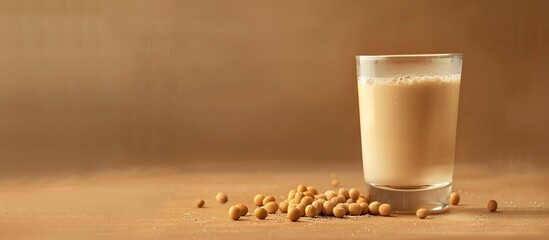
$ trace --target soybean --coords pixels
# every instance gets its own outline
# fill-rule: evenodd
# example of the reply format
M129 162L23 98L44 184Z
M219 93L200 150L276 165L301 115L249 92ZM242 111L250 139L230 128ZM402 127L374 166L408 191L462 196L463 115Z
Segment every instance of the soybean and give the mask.
M296 204L299 204L304 196L305 195L301 192L296 192L295 196L293 200Z
M270 215L271 214L276 213L276 211L277 211L279 207L277 203L275 202L268 202L266 203L268 204L264 205L264 207Z
M354 200L356 201L359 197L360 195L359 191L355 188L351 188L349 191L349 197Z
M359 204L355 203L351 203L348 208L349 208L349 211L351 215L360 215L362 212L362 208Z
M312 198L314 198L315 195L311 192L307 191L306 191L302 193L305 195L303 196L308 196Z
M296 192L296 190L291 189L293 190L289 191L288 196L288 200L292 200L295 196Z
M265 195L261 194L256 194L254 198L254 204L257 206L263 206L263 200L265 197Z
M327 191L325 195L326 195L327 200L330 200L338 196L337 193L336 193L333 191L329 191L329 192Z
M265 205L269 202L275 202L276 200L274 197L269 195L270 196L266 196L263 200L262 202L264 206Z
M237 206L231 206L229 210L229 214L230 218L234 220L238 220L239 219L241 215L240 210Z
M292 221L297 221L301 217L301 213L299 209L295 208L293 208L289 210L287 214L287 218Z
M490 212L494 212L496 211L498 206L496 201L494 200L490 200L489 202L488 200L487 207Z
M341 207L335 207L333 210L333 212L334 216L335 216L339 218L343 218L345 214L346 210Z
M387 204L381 204L379 207L379 211L380 215L385 216L390 216L392 212L392 208L391 205Z
M296 206L296 210L297 209L299 210L301 215L299 216L305 216L305 211L306 205L302 203L300 203Z
M323 193L319 194L314 196L316 197L313 198L318 199L322 199L327 200L327 198L325 194Z
M346 211L346 215L349 215L350 214L350 210L349 209L350 203L342 203L344 204L346 208L345 207Z
M333 209L335 205L332 201L327 201L323 203L323 213L328 216L331 215L333 215Z
M460 196L457 192L453 192L452 194L451 192L450 199L450 203L453 205L458 205L460 201Z
M369 204L369 213L372 215L378 215L379 213L379 208L381 204L380 202L376 201L375 201Z
M335 197L330 200L328 200L334 203L334 206L340 203L339 198L337 197Z
M302 198L301 203L304 203L306 206L312 204L313 200L314 201L312 197L308 196L306 196Z
M254 210L254 215L259 219L264 219L266 218L268 214L267 210L261 207L259 207Z
M340 188L338 192L339 195L343 195L345 198L346 199L350 198L349 197L349 192L348 190L344 188Z
M416 211L416 216L421 219L424 219L428 216L429 212L428 210L424 208L421 208Z
M312 205L308 205L305 209L306 216L308 217L312 217L316 216L316 208Z
M216 195L216 199L219 203L223 203L223 204L227 202L228 200L228 198L226 194L221 192Z
M369 211L369 207L367 203L364 202L359 204L362 209L362 214L367 214Z
M319 194L318 193L317 189L311 186L308 186L307 188L307 192L308 191L314 194L315 195Z
M289 205L287 201L284 201L280 203L279 206L279 210L283 213L287 213L287 212Z
M319 200L317 200L312 203L313 208L314 207L315 207L316 213L316 215L320 215L318 214L322 213L323 207L323 201Z
M340 207L344 209L345 210L345 214L349 214L350 212L348 207L349 206L344 203L340 203L335 206L336 207Z
M297 208L297 204L293 203L289 203L287 210L288 213L290 210L290 209Z
M305 186L301 184L299 186L298 184L297 191L298 192L303 192L307 191L307 190L306 186Z
M196 207L198 208L202 208L204 206L205 202L203 199L198 199L196 203Z
M340 203L345 203L346 201L346 200L345 196L340 194L341 195L338 195L339 204Z

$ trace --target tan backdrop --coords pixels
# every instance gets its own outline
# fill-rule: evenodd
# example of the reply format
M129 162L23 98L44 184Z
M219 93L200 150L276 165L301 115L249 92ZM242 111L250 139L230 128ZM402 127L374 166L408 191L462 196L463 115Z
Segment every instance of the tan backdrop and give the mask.
M1 175L70 171L85 171L115 167L146 165L206 167L215 161L232 161L261 167L264 161L301 163L311 161L322 163L338 161L360 165L360 145L355 64L354 56L360 54L384 54L462 52L464 57L457 149L457 162L494 161L506 164L516 160L529 164L542 164L549 155L549 13L549 1L342 1L296 0L258 1L187 0L177 1L73 1L36 1L2 0L0 4L0 171Z

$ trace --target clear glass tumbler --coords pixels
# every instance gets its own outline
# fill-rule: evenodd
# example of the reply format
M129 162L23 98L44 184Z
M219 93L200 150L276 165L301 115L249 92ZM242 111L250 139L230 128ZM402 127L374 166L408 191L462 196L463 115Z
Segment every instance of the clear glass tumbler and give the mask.
M414 212L421 207L436 211L441 211L447 208L452 184L457 120L462 61L462 54L446 54L398 55L372 56L356 56L357 66L361 134L364 176L369 188L370 201L378 201L391 204L395 212Z

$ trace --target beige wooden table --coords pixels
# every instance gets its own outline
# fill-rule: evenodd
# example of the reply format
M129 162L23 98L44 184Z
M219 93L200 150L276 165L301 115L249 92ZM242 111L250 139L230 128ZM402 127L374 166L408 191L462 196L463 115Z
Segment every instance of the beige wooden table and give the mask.
M321 239L351 239L376 238L423 239L427 238L448 239L464 238L505 239L549 239L549 174L548 168L525 164L492 167L477 165L456 165L454 189L461 192L461 205L452 208L448 214L431 216L424 221L409 215L397 215L393 217L361 216L341 219L329 218L301 218L299 222L289 222L283 214L269 215L266 220L260 221L248 215L235 222L228 218L228 209L231 204L244 203L253 211L252 198L257 193L271 194L280 199L300 183L314 186L323 191L330 189L330 174L336 174L344 187L357 187L363 191L364 185L360 167L341 168L336 166L328 166L323 169L293 167L291 172L283 171L281 167L269 166L263 171L254 171L258 166L242 166L237 170L228 166L213 166L209 171L203 168L183 170L140 169L109 171L75 176L22 177L0 179L0 239L223 239L230 238L249 239L268 238L283 239L298 238ZM489 199L498 199L499 207L496 213L487 212L485 205ZM215 203L215 194L220 191L226 192L229 196L228 204ZM195 208L194 204L197 198L204 198L207 204L201 209Z

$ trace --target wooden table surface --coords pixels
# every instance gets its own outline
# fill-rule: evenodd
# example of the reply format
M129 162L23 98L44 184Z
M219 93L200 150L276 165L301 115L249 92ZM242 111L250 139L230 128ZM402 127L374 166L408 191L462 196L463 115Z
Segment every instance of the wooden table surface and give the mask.
M330 186L331 175L336 174L343 187L356 187L363 191L365 187L360 168L346 169L331 166L318 169L308 166L291 168L271 166L269 170L257 171L258 166L248 166L238 170L221 166L212 166L211 170L202 169L186 170L138 169L104 171L100 173L56 176L7 178L0 180L0 239L224 239L228 238L251 239L265 238L284 239L300 238L317 239L343 239L384 238L417 239L434 238L455 239L460 238L473 239L549 239L549 168L526 164L507 164L503 166L473 165L456 165L453 189L461 193L461 203L457 206L452 206L448 214L430 216L427 220L421 220L411 215L395 215L391 217L368 216L347 217L343 219L327 218L302 218L297 222L289 222L283 214L274 214L261 221L249 215L238 221L229 220L228 209L232 204L244 203L253 211L252 197L257 193L273 195L278 199L285 197L288 191L301 183L314 186L323 191L334 188ZM215 202L215 194L221 190L229 195L229 201L226 205ZM499 204L498 212L491 213L485 209L488 199L496 199ZM206 199L205 208L198 209L194 205L197 198Z

